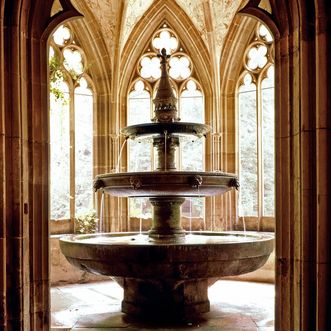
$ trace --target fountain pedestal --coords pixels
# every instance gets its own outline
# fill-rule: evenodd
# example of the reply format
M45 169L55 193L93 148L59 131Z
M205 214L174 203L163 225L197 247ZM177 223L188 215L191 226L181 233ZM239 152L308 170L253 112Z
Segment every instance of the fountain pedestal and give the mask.
M128 314L157 320L182 319L190 318L209 311L210 305L208 298L208 279L202 279L177 280L167 279L148 279L124 278L123 287L124 285L124 299L122 302L122 311Z

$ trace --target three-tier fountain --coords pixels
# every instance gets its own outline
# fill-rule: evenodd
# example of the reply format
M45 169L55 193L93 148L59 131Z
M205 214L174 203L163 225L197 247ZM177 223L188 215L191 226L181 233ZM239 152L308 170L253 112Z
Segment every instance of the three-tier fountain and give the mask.
M181 225L180 208L186 197L202 197L222 194L239 186L236 175L219 172L192 172L177 170L175 159L176 150L180 147L180 135L191 135L204 138L211 128L204 124L180 122L176 107L176 101L168 76L168 56L164 48L160 55L162 72L157 93L154 100L155 116L152 123L133 125L121 130L127 140L145 136L151 138L157 154L157 163L156 170L151 172L135 172L102 174L96 177L94 188L118 197L148 197L153 207L152 226L148 233L108 233L85 235L69 235L60 239L61 250L69 262L81 269L93 273L120 278L124 291L124 298L122 302L122 311L128 314L147 318L184 319L209 311L210 305L207 292L209 278L237 275L253 271L260 267L265 263L273 249L273 236L263 233L191 231L187 234Z

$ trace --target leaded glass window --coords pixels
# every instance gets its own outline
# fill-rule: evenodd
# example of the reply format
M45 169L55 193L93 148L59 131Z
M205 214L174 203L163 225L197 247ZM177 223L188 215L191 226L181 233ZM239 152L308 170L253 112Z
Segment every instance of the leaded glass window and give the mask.
M239 201L239 216L254 216L258 217L269 216L274 216L274 188L275 184L274 133L274 75L273 52L273 38L268 29L260 23L257 27L254 39L248 47L245 53L243 71L240 77L237 93L238 123L239 167L240 186Z
M73 221L76 215L90 212L93 207L93 191L92 187L93 177L93 109L94 99L91 79L86 71L87 66L85 54L77 42L71 29L67 26L61 25L53 34L50 41L49 52L50 94L50 212L52 220L68 220Z
M204 98L203 91L198 81L195 77L194 67L189 55L185 51L181 44L180 40L174 31L164 24L153 36L146 50L142 55L138 64L137 71L128 94L128 104L127 125L150 122L153 117L153 113L152 100L157 89L159 79L161 75L160 64L160 59L156 56L160 52L162 48L166 48L168 54L172 55L169 61L169 74L175 95L178 99L178 110L181 121L189 122L204 123ZM180 151L177 156L177 168L180 170L195 171L200 171L204 169L204 140L193 137L181 137L180 146ZM128 165L129 171L150 171L154 169L153 152L151 141L137 140L133 140L128 142ZM182 215L189 217L203 217L204 213L204 198L198 198L196 199L189 199L183 204ZM129 201L129 211L130 217L147 217L151 215L149 208L149 204L146 199L131 198ZM141 205L144 207L142 212L139 208Z

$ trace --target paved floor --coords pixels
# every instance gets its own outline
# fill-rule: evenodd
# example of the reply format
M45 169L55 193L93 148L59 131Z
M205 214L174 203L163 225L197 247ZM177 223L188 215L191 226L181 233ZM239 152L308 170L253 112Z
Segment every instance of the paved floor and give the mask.
M51 288L52 331L65 331L70 330L83 331L134 331L154 330L165 331L182 330L225 331L253 330L274 331L274 286L270 284L230 281L220 280L209 288L209 297L211 305L210 313L204 314L203 319L198 322L188 322L176 325L170 324L158 325L133 321L120 311L120 307L123 294L122 289L114 282L110 281L94 283L69 285Z

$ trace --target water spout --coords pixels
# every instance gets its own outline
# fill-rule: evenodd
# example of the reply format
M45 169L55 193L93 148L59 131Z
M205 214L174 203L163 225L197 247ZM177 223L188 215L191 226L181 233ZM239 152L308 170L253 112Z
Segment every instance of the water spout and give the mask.
M99 231L100 233L105 231L104 226L104 198L105 194L104 191L102 191L100 207L99 216L100 214L99 219Z
M244 216L242 217L243 227L244 234L246 237L246 230L245 217Z
M189 198L190 203L189 205L190 207L189 211L190 215L189 224L189 231L191 235L192 231L192 198Z
M142 235L142 225L143 209L143 200L144 199L140 198L140 213L139 217L140 215L139 222L139 234Z
M230 230L232 227L232 194L230 190L228 194L229 196L229 220Z
M117 166L116 164L115 172L117 172L118 174L119 170L120 164L122 153L124 149L124 147L126 143L128 138L126 138L123 142L118 155Z

